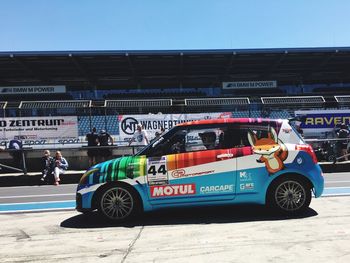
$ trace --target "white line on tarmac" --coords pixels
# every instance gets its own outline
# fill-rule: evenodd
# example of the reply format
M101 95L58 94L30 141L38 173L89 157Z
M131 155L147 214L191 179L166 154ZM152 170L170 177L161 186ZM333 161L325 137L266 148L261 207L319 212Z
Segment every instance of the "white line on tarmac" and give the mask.
M4 206L8 205L11 206L15 205L32 204L45 204L62 203L74 202L77 200L61 200L59 201L48 201L32 202L28 202L16 203L4 204L0 204L0 206Z
M40 188L40 187L43 188L48 187L48 188L52 187L53 188L63 188L72 187L70 186L74 185L76 188L77 184L61 184L59 186L51 185L41 185L25 186L13 186L3 187L8 189L21 188L37 188L35 187Z
M0 211L0 214L14 214L30 212L37 212L54 211L68 211L75 210L75 207L68 207L64 208L54 208L42 209L38 209L32 210L34 209L28 210L16 210L10 211L8 210L4 211Z
M38 195L30 195L14 196L0 196L0 199L4 199L17 198L23 198L40 197L44 197L61 196L75 196L75 194L73 193L69 194L54 194Z
M350 180L346 180L348 181L327 181L326 184L335 183L349 183L350 181Z

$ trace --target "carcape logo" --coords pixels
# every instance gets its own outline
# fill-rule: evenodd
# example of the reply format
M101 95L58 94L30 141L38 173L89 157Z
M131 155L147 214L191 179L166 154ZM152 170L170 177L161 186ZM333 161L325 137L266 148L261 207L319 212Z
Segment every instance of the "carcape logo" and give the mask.
M206 186L200 187L200 193L202 194L215 193L232 192L234 191L234 185L232 184L228 185L224 185Z
M150 193L151 197L155 198L160 197L173 196L192 195L196 194L196 188L195 184L180 184L176 185L169 185L155 186L151 186L150 189Z

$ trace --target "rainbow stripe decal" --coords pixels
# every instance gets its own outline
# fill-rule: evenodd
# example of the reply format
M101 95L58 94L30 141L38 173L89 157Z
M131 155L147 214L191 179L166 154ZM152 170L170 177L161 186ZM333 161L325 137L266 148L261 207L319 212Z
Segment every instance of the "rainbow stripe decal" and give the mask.
M82 184L98 184L126 179L133 179L147 175L147 156L128 156L112 160L99 164L99 169L91 169L81 181ZM168 171L209 163L213 163L221 160L230 159L253 154L251 147L244 147L240 148L236 148L215 150L212 150L166 155L166 165Z

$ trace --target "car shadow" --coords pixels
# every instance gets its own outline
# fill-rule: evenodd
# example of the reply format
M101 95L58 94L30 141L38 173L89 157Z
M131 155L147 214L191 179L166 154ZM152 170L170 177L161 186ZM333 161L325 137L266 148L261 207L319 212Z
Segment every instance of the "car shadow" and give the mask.
M298 219L316 216L318 213L310 207L302 215L294 216L287 216L274 213L264 206L254 205L237 205L235 206L205 207L167 209L143 213L136 218L126 222L120 223L114 223L106 220L99 216L98 212L93 212L86 214L80 214L67 219L61 222L61 227L70 228L100 228L116 226L123 227L149 226L164 225L204 224L221 223L233 223L257 221L266 221L279 220Z

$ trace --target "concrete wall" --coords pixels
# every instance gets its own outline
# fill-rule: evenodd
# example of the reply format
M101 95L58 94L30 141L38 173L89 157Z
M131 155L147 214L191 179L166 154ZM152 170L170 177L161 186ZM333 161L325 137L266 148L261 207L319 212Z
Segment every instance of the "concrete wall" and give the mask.
M67 160L69 164L69 170L84 170L89 167L88 160L87 152L86 148L74 148L70 149L49 149L51 152L51 156L54 156L57 150L61 150L62 154ZM28 172L32 172L41 171L41 165L40 161L44 150L25 150L25 156L26 164ZM137 149L132 147L118 147L116 148L112 148L112 155L110 159L133 154L133 152L137 152ZM0 152L0 164L15 166L12 157L7 150ZM0 172L11 172L5 168L3 168Z

